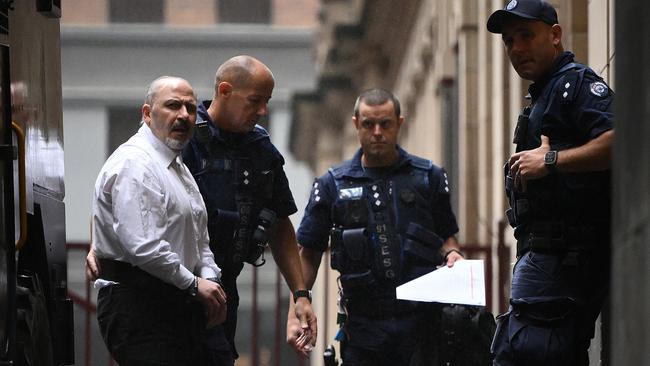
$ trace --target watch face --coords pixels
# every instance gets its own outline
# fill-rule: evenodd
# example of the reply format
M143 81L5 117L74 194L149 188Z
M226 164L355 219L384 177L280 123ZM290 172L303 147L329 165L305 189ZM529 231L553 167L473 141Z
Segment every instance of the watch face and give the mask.
M550 151L545 154L545 164L550 165L554 165L556 162L557 156L557 152L555 151Z

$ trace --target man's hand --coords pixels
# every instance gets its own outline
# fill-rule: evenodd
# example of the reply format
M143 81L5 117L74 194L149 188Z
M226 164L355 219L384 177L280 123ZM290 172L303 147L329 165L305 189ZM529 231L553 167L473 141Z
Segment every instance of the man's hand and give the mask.
M96 258L94 250L91 248L88 253L86 258L85 267L86 279L89 281L94 281L98 279L100 274L100 267L97 258Z
M446 266L452 268L455 262L460 260L464 260L464 258L460 252L456 250L449 251L446 257Z
M541 144L537 149L523 151L513 154L509 160L510 176L515 177L515 185L521 192L525 192L527 188L527 181L541 178L549 174L548 170L545 165L544 160L545 155L550 149L550 142L547 136L541 135Z
M317 337L317 320L311 305L307 299L300 297L295 304L290 304L287 320L287 342L294 350L297 354L303 357L308 358L312 349L315 345Z
M197 295L198 297L204 305L207 319L207 328L211 328L219 324L221 324L226 320L227 308L227 299L224 291L219 284L199 277L197 277L198 285L198 291Z

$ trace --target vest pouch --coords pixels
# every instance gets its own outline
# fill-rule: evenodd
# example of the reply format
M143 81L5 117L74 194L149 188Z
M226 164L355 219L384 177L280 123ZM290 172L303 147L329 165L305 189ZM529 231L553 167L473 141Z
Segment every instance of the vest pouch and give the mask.
M442 248L443 241L436 233L430 230L419 224L410 221L406 231L406 236L419 242L425 244L428 248L432 248L435 250Z
M342 232L342 240L345 252L348 255L349 259L355 262L359 262L364 260L367 247L367 240L368 236L366 228L359 228L357 229L347 229Z
M362 297L367 300L368 295L372 294L373 287L377 284L374 276L370 270L368 270L360 273L344 274L340 276L340 282L343 289L344 296L349 299L356 299Z
M331 248L331 256L330 265L332 269L337 270L342 273L349 271L345 254L343 251L342 234L342 230L337 228L332 229L330 234Z
M439 252L421 244L416 241L407 238L404 241L404 252L407 258L413 263L434 266L440 264L442 261L442 257Z

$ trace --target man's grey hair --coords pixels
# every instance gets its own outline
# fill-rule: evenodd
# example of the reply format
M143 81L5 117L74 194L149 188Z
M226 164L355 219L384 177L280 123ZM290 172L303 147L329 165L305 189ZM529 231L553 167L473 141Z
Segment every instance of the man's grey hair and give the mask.
M398 99L394 94L387 90L379 88L372 88L374 89L369 89L361 93L357 99L354 106L354 114L355 118L359 118L359 109L362 102L369 106L375 106L382 105L388 101L392 101L394 108L395 115L399 119L401 115L401 110L400 103Z
M144 103L149 105L153 105L157 96L157 94L160 89L165 83L167 81L171 79L181 80L188 81L182 78L174 76L160 76L154 80L149 84L145 98ZM193 90L194 99L196 99L196 95Z

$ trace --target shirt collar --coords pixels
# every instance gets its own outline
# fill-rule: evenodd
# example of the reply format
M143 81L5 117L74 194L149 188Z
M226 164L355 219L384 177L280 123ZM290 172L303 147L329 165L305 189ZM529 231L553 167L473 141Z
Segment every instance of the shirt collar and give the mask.
M153 132L147 124L143 123L138 132L138 134L141 134L145 140L149 143L155 156L164 166L169 167L176 159L179 155L180 151L173 150L163 143L159 138L155 136ZM182 163L182 159L181 157L180 163Z
M373 178L367 175L362 164L361 159L363 153L361 148L359 148L351 160L349 168L345 173L345 175L355 178ZM400 167L409 162L410 162L410 155L397 144L398 156L398 160L395 164L390 167L394 170Z
M566 65L574 61L574 54L570 52L566 51L557 57L552 67L550 68L548 73L543 78L538 81L531 84L528 90L533 100L536 100L540 95L550 80L552 80L556 73L562 68Z

